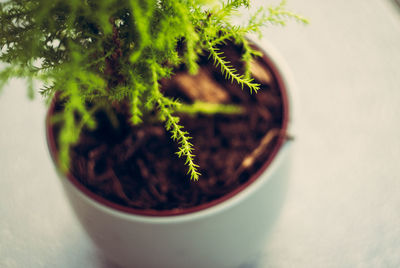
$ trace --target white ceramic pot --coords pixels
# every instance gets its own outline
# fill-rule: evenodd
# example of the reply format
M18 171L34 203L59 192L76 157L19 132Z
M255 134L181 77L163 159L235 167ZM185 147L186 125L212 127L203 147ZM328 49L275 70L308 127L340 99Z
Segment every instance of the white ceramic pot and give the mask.
M80 222L92 240L106 257L122 267L135 267L144 268L148 267L197 268L249 267L253 265L265 245L268 234L277 218L282 207L288 183L292 142L282 140L281 144L272 160L268 163L244 185L233 193L209 204L185 211L145 215L140 215L132 210L113 204L89 192L70 175L60 174L63 186L74 211ZM293 116L292 101L288 93L292 91L292 85L288 79L289 74L273 49L263 45L267 52L265 59L272 67L274 73L283 91L285 111L285 124L288 132L292 132ZM51 128L47 125L49 147L54 160L55 158L55 148Z

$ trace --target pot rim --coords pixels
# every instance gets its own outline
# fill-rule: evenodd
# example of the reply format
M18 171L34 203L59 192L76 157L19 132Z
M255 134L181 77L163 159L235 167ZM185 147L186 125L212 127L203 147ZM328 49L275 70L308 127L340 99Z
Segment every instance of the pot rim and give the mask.
M287 141L283 135L279 137L276 145L267 161L252 175L250 179L231 192L213 201L196 206L188 208L158 211L150 209L142 210L123 206L107 200L101 196L92 192L82 184L69 172L65 174L60 171L58 167L58 156L54 136L53 129L50 122L50 116L53 112L55 107L55 101L53 100L48 110L46 117L46 137L50 155L61 178L69 183L74 188L78 188L77 194L98 209L123 218L150 223L166 223L191 221L197 218L209 216L234 206L259 188L258 185L265 183L269 180L270 176L278 167L292 141ZM282 96L283 108L283 119L282 128L283 132L293 134L293 81L288 68L275 49L268 43L263 42L262 47L254 46L263 53L263 59L270 69L277 83Z

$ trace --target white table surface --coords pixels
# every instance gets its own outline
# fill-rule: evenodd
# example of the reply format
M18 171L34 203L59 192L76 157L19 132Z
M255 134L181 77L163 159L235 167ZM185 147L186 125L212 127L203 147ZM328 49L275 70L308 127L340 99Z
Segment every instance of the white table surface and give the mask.
M311 24L305 27L291 23L287 28L270 28L266 30L264 39L273 44L280 52L291 69L297 85L301 111L298 116L299 127L296 139L297 147L289 193L285 207L262 257L260 267L400 267L400 10L395 5L395 0L340 0L332 1L310 0L291 0L288 5L310 19ZM0 267L69 267L104 268L112 266L96 251L75 219L67 203L47 151L44 129L45 108L39 96L33 101L27 101L23 81L11 81L0 97Z

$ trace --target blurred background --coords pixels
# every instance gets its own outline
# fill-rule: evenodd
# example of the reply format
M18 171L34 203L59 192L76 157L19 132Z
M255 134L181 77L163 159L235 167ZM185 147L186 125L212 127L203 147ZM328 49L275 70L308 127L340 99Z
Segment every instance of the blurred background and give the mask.
M400 52L400 9L395 0L343 0L329 1L307 0L290 0L287 7L310 19L310 25L305 26L290 22L286 27L268 27L260 44L267 43L275 47L291 70L296 86L296 97L300 108L297 114L296 149L288 198L274 232L265 247L259 267L400 267ZM112 267L94 248L73 216L64 196L46 148L44 125L46 108L38 95L33 102L27 99L24 82L12 81L3 91L0 100L0 267ZM255 6L264 6L275 3L257 0Z

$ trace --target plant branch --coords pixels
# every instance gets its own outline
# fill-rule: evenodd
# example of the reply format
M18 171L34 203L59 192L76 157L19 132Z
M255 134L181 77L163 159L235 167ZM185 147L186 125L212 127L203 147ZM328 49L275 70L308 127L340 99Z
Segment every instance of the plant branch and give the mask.
M196 181L198 180L200 175L201 175L198 171L198 165L194 163L194 159L195 155L193 153L194 149L193 144L188 141L192 138L189 137L189 133L183 130L183 126L179 124L179 117L173 115L172 113L174 108L175 108L180 104L176 101L171 100L162 95L159 91L158 77L156 67L153 63L151 66L153 82L153 87L152 98L157 104L161 120L165 122L165 129L172 134L171 138L179 144L179 148L176 154L180 157L185 156L185 164L188 168L187 174L190 175L190 179Z
M224 74L227 79L231 80L231 82L237 82L242 88L242 90L245 85L246 86L250 89L250 93L253 93L253 90L256 94L259 89L259 84L253 82L254 80L253 78L245 77L245 75L241 75L237 73L237 71L231 64L223 55L223 52L219 51L219 49L212 46L211 42L207 39L208 49L209 53L210 51L210 55L213 59L216 66L221 68L221 72Z

